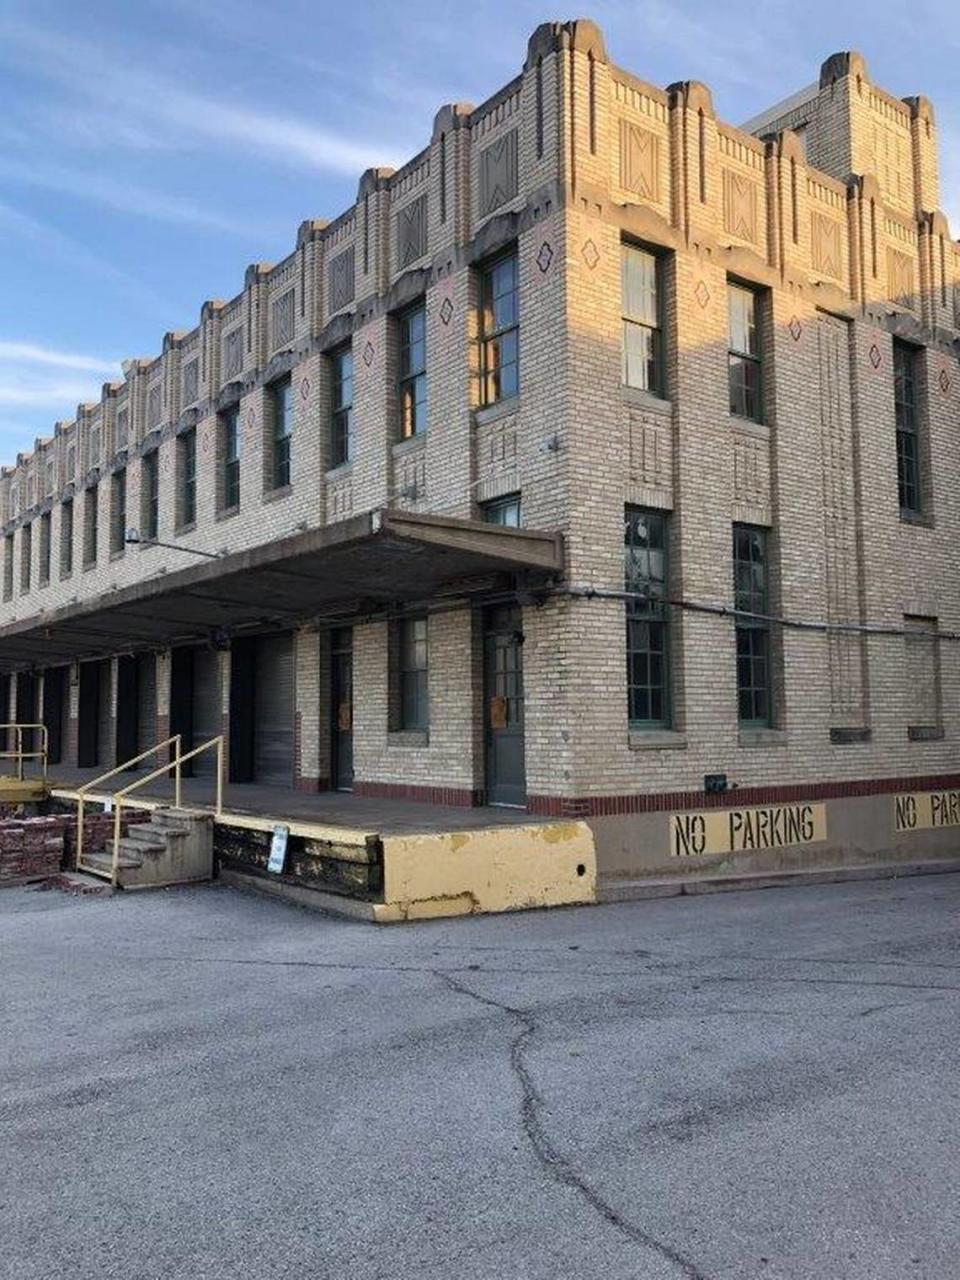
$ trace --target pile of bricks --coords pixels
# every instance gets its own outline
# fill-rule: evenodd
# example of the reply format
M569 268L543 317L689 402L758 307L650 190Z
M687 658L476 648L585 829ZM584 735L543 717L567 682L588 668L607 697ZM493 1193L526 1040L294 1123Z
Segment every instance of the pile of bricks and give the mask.
M0 821L0 883L55 876L59 873L64 851L64 822L61 817L10 819Z
M75 815L58 814L47 817L0 818L0 883L57 876L63 867L72 865L75 859L77 825ZM84 848L88 853L104 849L113 837L114 815L110 813L87 813L84 822ZM131 809L125 811L121 825L122 835L126 836L131 825L150 820L146 810Z

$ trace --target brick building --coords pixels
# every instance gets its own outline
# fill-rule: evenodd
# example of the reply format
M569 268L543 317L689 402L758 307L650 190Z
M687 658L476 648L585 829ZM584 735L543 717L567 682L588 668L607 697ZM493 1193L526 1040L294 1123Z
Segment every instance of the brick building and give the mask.
M196 742L224 731L233 781L463 804L501 803L590 822L602 873L676 868L678 855L732 853L731 866L936 854L950 849L950 788L960 786L960 601L954 564L960 533L960 251L939 208L935 117L926 98L897 99L875 85L858 53L828 57L817 83L740 129L719 122L707 86L690 81L659 89L612 64L598 28L582 20L537 28L520 74L483 104L441 107L428 145L400 170L367 170L353 205L332 222L306 221L284 262L251 265L235 299L205 302L195 329L166 334L160 356L126 361L122 378L1 473L0 701L12 720L44 719L63 766L104 769L177 730Z

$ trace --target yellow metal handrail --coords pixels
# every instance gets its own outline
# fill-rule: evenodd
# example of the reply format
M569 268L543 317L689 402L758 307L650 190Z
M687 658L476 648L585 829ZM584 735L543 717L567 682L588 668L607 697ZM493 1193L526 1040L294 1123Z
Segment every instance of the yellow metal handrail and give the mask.
M6 750L0 751L0 759L17 759L17 779L22 782L24 778L24 761L30 759L40 759L43 783L47 782L48 752L48 730L45 724L23 724L10 722L0 725L0 734L8 735L11 728L16 733L16 748L12 751ZM23 733L32 731L40 734L40 749L35 751L23 751ZM9 735L5 740L9 742Z
M104 782L129 769L141 761L171 745L176 744L175 756L179 759L181 747L181 735L177 734L152 746L138 755L120 764L77 789L76 795L78 803L78 823L76 845L76 861L78 869L83 852L85 799L88 793ZM181 789L181 775L178 763L175 770L175 803L179 808ZM172 763L167 763L161 771L168 771Z
M168 764L133 782L127 787L116 793L112 798L115 805L114 818L113 850L111 870L111 884L115 888L118 880L119 849L121 834L121 814L123 802L129 794L170 770ZM219 817L222 813L223 791L223 767L224 739L223 735L219 735L182 755L178 752L175 762L179 781L180 765L215 747L217 755L216 794L215 815ZM179 789L178 791L177 807L179 807Z

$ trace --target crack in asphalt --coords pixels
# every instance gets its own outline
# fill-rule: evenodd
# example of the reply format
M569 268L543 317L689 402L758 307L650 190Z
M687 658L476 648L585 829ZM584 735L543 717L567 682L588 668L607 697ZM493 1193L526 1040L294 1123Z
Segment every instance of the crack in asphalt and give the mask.
M578 1193L595 1212L628 1239L656 1253L677 1267L688 1280L709 1280L695 1264L682 1254L623 1216L596 1191L568 1157L555 1146L547 1134L539 1113L544 1101L525 1062L525 1051L537 1028L533 1015L527 1010L498 1001L478 993L456 979L447 970L430 970L436 978L450 989L474 1001L511 1017L520 1027L510 1046L510 1063L521 1089L521 1119L524 1132L536 1157L543 1168Z

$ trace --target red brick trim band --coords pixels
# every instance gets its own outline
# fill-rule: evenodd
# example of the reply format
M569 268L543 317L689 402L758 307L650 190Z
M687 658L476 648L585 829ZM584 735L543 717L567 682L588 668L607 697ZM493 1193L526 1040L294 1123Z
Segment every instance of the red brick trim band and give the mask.
M669 793L574 797L552 796L528 796L528 811L539 816L562 818L583 818L641 813L727 808L849 798L914 791L960 789L960 774L935 775L769 786L742 787L718 794L690 791Z
M464 807L474 807L483 802L479 793L471 789L409 784L399 784L368 781L356 781L353 788L353 794L370 797L408 800L431 804Z
M294 789L299 792L314 794L331 789L329 779L318 776L314 776L296 775L294 782Z

